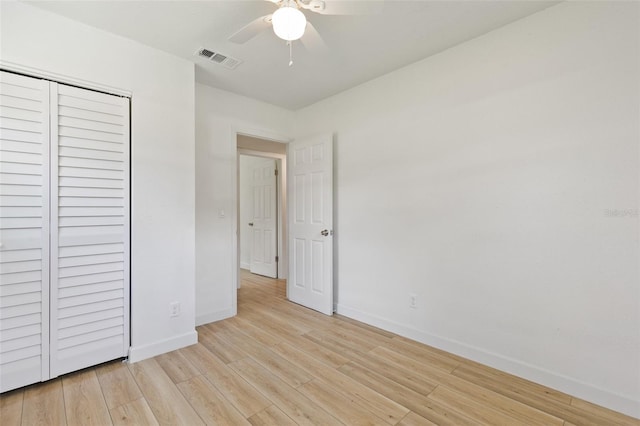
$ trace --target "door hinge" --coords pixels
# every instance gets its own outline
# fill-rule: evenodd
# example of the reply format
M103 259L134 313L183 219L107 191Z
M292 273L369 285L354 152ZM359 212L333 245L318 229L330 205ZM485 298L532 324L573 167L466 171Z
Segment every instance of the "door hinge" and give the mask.
M278 169L275 169L275 175L278 176L279 172L278 173Z
M278 262L279 262L279 256L275 256L275 261Z

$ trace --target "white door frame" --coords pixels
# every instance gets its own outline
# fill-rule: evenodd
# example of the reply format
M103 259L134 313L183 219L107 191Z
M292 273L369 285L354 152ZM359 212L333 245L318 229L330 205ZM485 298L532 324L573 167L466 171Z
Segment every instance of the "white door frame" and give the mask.
M240 262L239 245L238 241L239 237L239 210L238 208L239 198L238 194L239 190L239 154L237 144L238 135L243 135L275 142L284 143L288 143L293 139L286 136L269 130L231 126L232 145L235 152L235 160L233 167L231 179L232 185L232 192L234 199L231 204L233 211L231 215L232 223L232 233L231 237L232 243L232 278L231 282L236 284L233 289L232 304L234 315L237 313L237 294L235 290L240 287ZM283 226L284 242L286 245L286 208L282 212L284 216L283 221ZM283 250L283 256L284 266L288 268L288 253ZM284 173L281 178L286 179L286 164L283 164ZM267 152L255 151L253 152L259 152L263 155L268 154ZM284 198L285 202L286 207L286 198Z

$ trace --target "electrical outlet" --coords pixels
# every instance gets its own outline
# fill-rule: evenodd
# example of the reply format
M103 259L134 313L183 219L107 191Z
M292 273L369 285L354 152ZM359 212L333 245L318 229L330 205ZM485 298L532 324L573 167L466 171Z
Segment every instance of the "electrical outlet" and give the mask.
M417 295L415 294L410 294L410 302L409 307L414 309L417 308Z
M174 303L170 303L170 317L176 317L180 315L180 302L172 302Z

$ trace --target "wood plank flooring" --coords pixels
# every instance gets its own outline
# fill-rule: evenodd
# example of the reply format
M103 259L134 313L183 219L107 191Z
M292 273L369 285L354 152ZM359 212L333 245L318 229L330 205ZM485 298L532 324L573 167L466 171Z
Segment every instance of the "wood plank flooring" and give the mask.
M114 362L67 375L51 381L0 395L0 422L1 426L28 425L299 425L573 425L640 425L640 421L553 390L341 316L328 317L285 301L285 281L267 279L243 271L237 317L199 327L199 344L134 364Z

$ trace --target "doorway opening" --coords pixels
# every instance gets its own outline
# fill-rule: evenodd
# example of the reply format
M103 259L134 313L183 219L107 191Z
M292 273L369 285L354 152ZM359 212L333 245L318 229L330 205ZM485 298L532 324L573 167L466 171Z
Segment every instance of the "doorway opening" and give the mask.
M238 133L237 138L237 252L237 288L241 285L241 270L272 278L286 279L288 268L286 196L286 143Z

